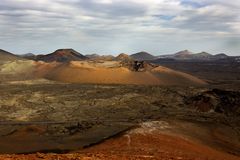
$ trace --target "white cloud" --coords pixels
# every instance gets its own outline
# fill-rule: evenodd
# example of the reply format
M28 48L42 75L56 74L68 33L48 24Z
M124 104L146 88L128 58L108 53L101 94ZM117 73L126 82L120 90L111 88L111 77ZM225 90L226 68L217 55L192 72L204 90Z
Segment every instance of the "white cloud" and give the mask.
M101 51L112 52L136 52L143 49L155 53L174 51L187 48L187 45L191 46L196 50L202 50L220 52L224 49L228 49L232 53L236 53L240 48L236 46L229 46L229 42L223 45L226 39L235 39L240 33L239 23L240 19L240 0L231 1L215 0L211 1L205 0L111 0L43 0L39 1L25 0L1 0L0 7L0 47L19 52L27 52L40 50L47 52L57 48L68 47L73 47L88 53ZM212 46L219 46L217 47L210 48ZM114 47L110 47L114 43Z

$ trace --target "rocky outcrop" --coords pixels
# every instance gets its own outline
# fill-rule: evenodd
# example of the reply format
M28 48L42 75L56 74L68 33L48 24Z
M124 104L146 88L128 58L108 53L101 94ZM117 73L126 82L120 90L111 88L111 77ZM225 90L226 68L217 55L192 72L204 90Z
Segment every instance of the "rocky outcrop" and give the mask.
M157 67L159 65L156 65L149 63L145 61L138 61L130 60L128 61L122 61L121 64L122 66L126 67L132 71L139 72L144 72L148 70L152 70L152 69Z
M199 111L204 112L208 112L212 111L230 116L239 116L240 114L240 92L232 91L228 91L216 89L211 90L207 91L206 91L199 94L186 99L186 103L191 106L195 108Z

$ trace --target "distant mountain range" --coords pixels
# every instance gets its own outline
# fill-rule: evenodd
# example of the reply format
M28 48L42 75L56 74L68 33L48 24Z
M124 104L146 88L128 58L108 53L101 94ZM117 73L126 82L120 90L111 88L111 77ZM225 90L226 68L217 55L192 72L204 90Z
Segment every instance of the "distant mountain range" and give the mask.
M28 54L18 55L21 57L28 59L35 59L36 57L36 55L32 53L26 53Z
M222 53L221 54L213 55L206 52L194 53L187 50L183 50L185 51L181 51L174 54L168 55L162 55L157 57L157 59L167 59L184 60L216 60L223 59L231 57L227 55Z
M170 60L185 61L207 61L226 60L231 60L240 61L240 57L235 56L229 56L223 53L222 53L215 55L210 54L206 52L194 53L190 51L186 50L181 51L174 54L155 56L143 51L130 55L125 54L121 54L115 57L111 55L97 55L99 54L84 55L78 52L73 49L58 49L52 53L44 55L35 55L31 53L26 54L22 55L15 55L9 52L2 50L0 50L0 59L1 61L6 60L23 59L23 58L32 60L50 62L54 61L61 62L77 61L86 60L124 60L128 59L140 61L150 61L154 62Z

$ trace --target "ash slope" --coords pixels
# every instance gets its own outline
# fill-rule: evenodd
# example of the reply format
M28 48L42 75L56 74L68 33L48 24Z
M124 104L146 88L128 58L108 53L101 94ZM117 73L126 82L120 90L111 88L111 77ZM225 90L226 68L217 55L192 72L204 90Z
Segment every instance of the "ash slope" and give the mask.
M59 59L55 59L54 62L49 62L26 60L21 60L5 61L5 63L0 66L0 81L14 81L25 80L43 78L56 81L72 83L79 83L102 84L125 84L158 85L177 85L181 86L192 85L203 85L207 84L204 81L185 73L176 71L168 68L159 66L144 62L138 62L133 60L125 55L120 56L120 60L112 61L99 61L85 60L79 61L79 59L76 61L70 61L69 56L66 62L58 62L66 59L64 58L69 55L64 52L60 51L58 55L59 55ZM44 59L47 61L53 60L51 55L49 59Z
M68 63L51 64L47 63L40 65L42 71L38 67L38 72L45 72L44 78L48 79L63 82L78 83L113 84L133 84L156 85L205 85L205 82L191 75L169 69L165 67L158 66L154 67L142 68L145 70L136 72L132 70L128 66L124 66L121 62L117 61L108 61L99 63L95 62L87 61L73 61Z

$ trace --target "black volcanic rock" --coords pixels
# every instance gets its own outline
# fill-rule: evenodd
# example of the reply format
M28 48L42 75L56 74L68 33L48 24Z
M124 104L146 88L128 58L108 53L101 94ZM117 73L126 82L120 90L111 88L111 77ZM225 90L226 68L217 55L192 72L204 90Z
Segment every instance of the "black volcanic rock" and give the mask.
M203 112L207 112L214 111L218 113L222 113L226 115L237 116L239 116L240 114L240 106L239 108L240 102L240 92L232 91L227 91L218 89L214 89L212 90L206 91L200 94L186 99L187 104L189 104L195 108L199 111Z
M156 59L156 57L146 52L142 51L143 52L139 52L135 54L132 54L130 57L134 59L139 61L150 60Z
M38 55L36 58L37 61L54 62L52 61L63 62L76 61L89 59L89 58L83 55L72 49L59 49L54 52L46 55Z

